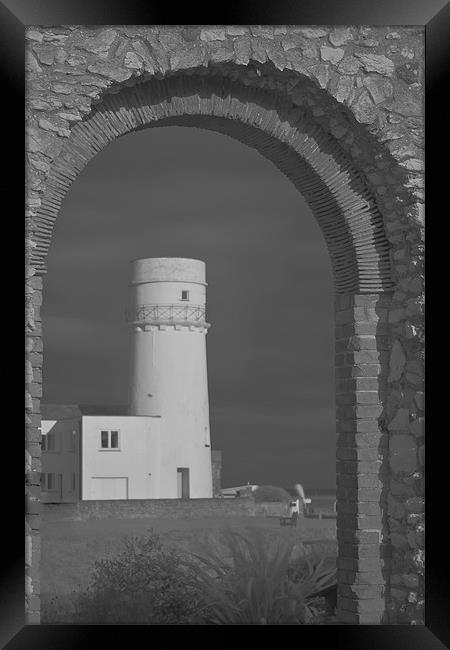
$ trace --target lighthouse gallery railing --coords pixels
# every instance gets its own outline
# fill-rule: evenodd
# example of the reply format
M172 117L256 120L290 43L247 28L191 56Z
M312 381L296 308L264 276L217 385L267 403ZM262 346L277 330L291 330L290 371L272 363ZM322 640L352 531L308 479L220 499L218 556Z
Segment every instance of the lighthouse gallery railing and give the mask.
M186 305L174 304L152 304L150 305L142 305L132 309L127 309L126 316L128 323L133 324L169 323L176 322L205 322L206 316L206 309L204 305L196 305L190 304Z

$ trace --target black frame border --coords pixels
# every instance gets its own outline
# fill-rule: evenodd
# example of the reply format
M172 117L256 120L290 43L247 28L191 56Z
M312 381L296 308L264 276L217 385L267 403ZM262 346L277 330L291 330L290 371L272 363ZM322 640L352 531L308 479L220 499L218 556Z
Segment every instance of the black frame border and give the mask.
M214 7L217 13L201 11L194 4L172 16L163 5L143 0L96 0L87 4L85 0L3 0L0 4L0 70L3 76L4 101L1 105L6 131L15 134L13 146L4 149L8 168L2 184L5 195L15 186L12 223L19 228L18 247L23 252L22 205L18 197L24 198L23 176L24 160L17 133L24 135L22 119L25 89L24 50L24 30L27 25L102 24L215 24L390 25L415 25L425 27L426 49L426 199L428 222L438 219L440 199L443 207L448 205L446 165L439 165L438 154L446 155L442 125L446 125L448 104L444 99L445 78L449 36L450 6L443 0L379 0L376 4L370 0L279 0L275 3L260 1ZM2 536L6 543L0 588L0 645L8 650L31 649L92 648L105 644L126 648L133 647L141 640L152 642L157 626L152 626L150 637L148 626L115 626L25 625L24 550L21 469L23 461L23 444L14 427L9 428L8 465L13 472L4 504L3 524L8 523L7 533ZM301 640L329 641L338 649L389 650L439 650L450 647L450 617L445 606L449 593L449 553L443 532L446 489L441 478L448 475L446 455L429 439L427 449L427 505L426 626L393 625L389 626L307 626L302 629ZM233 633L233 626L213 630L206 625L198 632L195 626L160 626L163 648L169 647L181 639L185 642L215 644L242 638L242 629ZM431 370L434 360L442 360L443 348L435 336L427 337L427 389L432 386ZM434 390L427 390L428 410L427 431L440 426L436 412L445 401L439 400ZM14 295L18 298L23 290L21 273L12 272L20 285ZM427 227L434 251L440 244ZM432 258L427 264L427 274L432 277ZM432 298L435 287L429 283L428 296ZM427 307L426 324L430 326L431 312ZM264 637L271 636L274 630L265 628ZM21 412L24 405L18 403L16 412ZM448 325L444 345L448 346ZM438 503L444 489L443 504ZM283 627L282 636L290 630ZM9 341L11 325L6 335Z

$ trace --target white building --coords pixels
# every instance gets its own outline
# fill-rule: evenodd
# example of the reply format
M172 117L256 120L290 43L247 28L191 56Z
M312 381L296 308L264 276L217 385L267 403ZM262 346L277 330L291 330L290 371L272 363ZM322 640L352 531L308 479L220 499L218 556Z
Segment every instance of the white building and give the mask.
M141 499L161 497L161 417L110 416L83 416L81 431L81 499ZM180 494L171 494L171 496L190 496Z
M141 499L161 497L160 417L110 416L81 416L76 414L77 407L73 407L74 412L66 418L61 413L57 419L42 421L43 452L42 457L42 500L48 502L107 499ZM46 406L45 411L55 409L57 414L58 407ZM181 494L173 496L190 496Z
M82 499L207 498L213 495L206 352L206 294L205 265L202 261L180 258L150 258L133 262L132 295L129 319L133 339L130 381L130 415L84 415L78 407L43 407L42 420L43 448L42 462L43 468L42 492L44 501L71 501Z

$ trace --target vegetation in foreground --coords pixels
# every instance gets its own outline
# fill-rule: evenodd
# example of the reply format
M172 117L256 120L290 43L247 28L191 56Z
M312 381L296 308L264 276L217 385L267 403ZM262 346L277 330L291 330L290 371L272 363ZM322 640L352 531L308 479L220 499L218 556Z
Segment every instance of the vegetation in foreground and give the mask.
M318 556L308 556L304 548L292 540L269 541L259 530L250 530L245 533L227 530L222 531L217 545L208 545L196 553L182 551L162 543L160 537L152 532L146 536L125 539L122 551L114 557L97 561L94 565L88 589L74 593L72 599L55 599L43 604L43 623L68 622L72 623L141 624L312 624L326 622L324 600L319 593L335 583L335 565Z
M319 596L320 592L333 584L335 579L335 567L326 564L324 558L310 558L294 543L279 540L276 544L268 544L266 539L254 529L247 536L235 531L223 532L223 541L228 552L223 557L217 549L205 548L203 554L194 556L197 561L188 564L194 577L194 582L199 588L200 605L204 624L305 624L317 622L323 611L323 599Z

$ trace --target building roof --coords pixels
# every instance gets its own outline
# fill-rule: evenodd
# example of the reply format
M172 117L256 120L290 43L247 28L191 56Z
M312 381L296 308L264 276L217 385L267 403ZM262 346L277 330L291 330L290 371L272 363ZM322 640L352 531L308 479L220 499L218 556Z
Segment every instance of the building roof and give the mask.
M88 415L92 416L99 415L121 416L125 416L129 415L129 409L128 405L96 405L80 404L79 407L82 415Z
M77 418L82 416L82 413L78 405L48 404L41 404L41 418L44 420L60 420Z
M41 416L43 420L58 420L78 418L84 415L113 415L117 416L128 415L128 406L124 405L110 405L106 406L96 405L76 405L54 404L41 404Z

